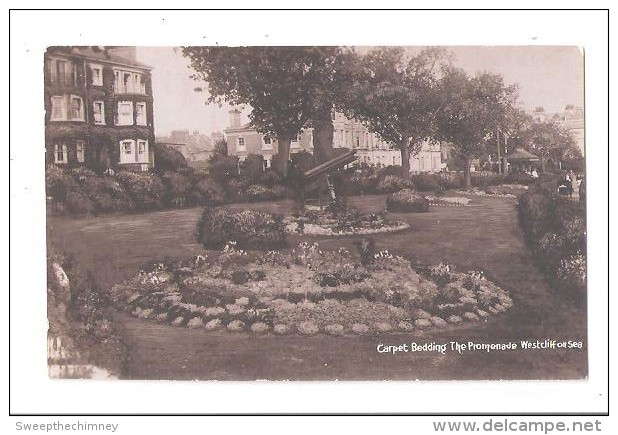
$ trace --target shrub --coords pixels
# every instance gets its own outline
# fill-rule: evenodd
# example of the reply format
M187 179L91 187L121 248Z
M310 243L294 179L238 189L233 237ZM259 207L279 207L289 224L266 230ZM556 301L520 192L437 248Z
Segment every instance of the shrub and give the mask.
M524 238L538 260L545 270L554 287L562 291L580 295L586 291L586 231L583 211L575 207L572 203L552 195L549 191L538 188L521 195L518 205L519 222L524 233Z
M385 177L390 175L395 176L401 178L402 176L402 167L400 166L389 165L389 166L380 169L379 172L380 175Z
M550 230L554 222L555 203L552 199L551 194L545 190L538 189L529 192L521 196L517 205L518 211L519 221L524 231L526 238L530 241L540 238L541 235Z
M54 166L51 166L46 170L45 179L47 195L52 196L57 202L63 202L68 192L75 190L77 188L76 183L73 177L62 169Z
M556 276L559 284L565 286L566 290L581 293L585 292L586 288L586 280L587 276L586 267L586 256L578 251L563 259L562 259L556 270Z
M239 249L274 249L285 245L285 225L281 216L274 214L249 210L245 210L238 212L217 208L213 209L205 209L197 225L197 240L207 248L221 249L230 241L235 241Z
M439 176L435 174L418 174L412 176L412 181L415 187L419 191L436 191L440 189Z
M438 182L441 188L446 190L447 189L461 189L464 185L464 179L462 175L457 173L447 172L443 172L438 175Z
M163 174L170 171L175 172L187 168L188 164L184 156L180 152L173 148L165 145L158 144L156 148L155 171L159 174Z
M282 197L282 189L271 188L259 185L252 185L247 188L245 193L248 200L253 202L262 201L267 201L276 199Z
M239 165L238 157L216 154L214 154L210 161L208 169L209 173L214 180L224 185L229 179L236 178L239 176L238 171L238 163Z
M503 178L503 183L508 184L518 184L529 185L536 180L527 174L519 172L519 173L512 172L508 174Z
M413 189L413 184L411 180L407 180L395 175L386 175L378 184L377 189L379 193L392 193L404 189Z
M426 212L429 208L429 201L425 198L419 195L414 191L410 189L405 189L398 192L396 192L388 196L386 200L387 210L395 212Z
M195 184L192 193L194 199L193 203L201 203L213 206L225 203L225 192L221 185L213 179L209 177L205 177L198 180Z
M130 196L137 210L150 210L162 207L163 199L166 192L165 187L161 180L156 174L144 173L120 172L115 176Z
M188 177L176 172L168 172L163 173L162 180L166 188L165 202L168 204L182 207L185 203L190 201L189 195L190 195L192 184Z
M93 212L95 208L94 204L87 196L82 193L78 191L71 191L66 194L65 200L65 204L70 213L77 214L88 214Z
M346 175L343 180L342 185L344 192L348 195L377 193L377 189L379 180L378 176L369 171L363 170Z
M252 183L253 184L258 183L262 176L264 171L264 161L262 155L253 154L249 154L245 160L241 163L242 173L243 177L247 179L248 183Z
M502 178L496 174L486 173L484 174L476 174L471 176L471 182L472 186L479 187L484 187L496 185L502 183Z
M273 168L267 168L262 174L259 180L259 184L269 187L272 187L282 182L282 178Z

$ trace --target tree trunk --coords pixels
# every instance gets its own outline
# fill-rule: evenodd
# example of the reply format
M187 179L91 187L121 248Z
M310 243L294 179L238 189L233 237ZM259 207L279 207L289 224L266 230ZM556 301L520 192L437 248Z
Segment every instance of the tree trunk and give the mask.
M400 149L402 161L402 176L405 180L410 178L410 153L407 145L409 140L405 140L402 144Z
M334 129L331 116L330 115L330 107L326 116L320 120L314 121L314 130L313 134L314 142L314 156L315 164L318 165L332 159L333 155L333 137Z
M470 191L471 187L471 171L470 173L471 160L468 156L464 158L465 164L464 169L465 189Z
M540 157L541 169L542 172L545 172L545 167L546 161L544 157Z
M278 151L275 159L276 161L276 170L281 176L286 177L288 172L288 166L290 152L290 148L291 138L278 137Z

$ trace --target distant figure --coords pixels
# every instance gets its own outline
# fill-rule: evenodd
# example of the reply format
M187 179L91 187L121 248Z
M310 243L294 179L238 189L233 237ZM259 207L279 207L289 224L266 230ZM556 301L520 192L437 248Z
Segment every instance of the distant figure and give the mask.
M579 201L581 202L585 202L586 200L586 188L585 177L582 177L582 178L579 185Z
M566 173L562 178L558 180L558 190L559 194L564 195L569 195L569 197L571 197L573 193L573 189L572 182L569 177Z
M538 171L537 173L536 169L534 169L531 174L533 178L539 178Z

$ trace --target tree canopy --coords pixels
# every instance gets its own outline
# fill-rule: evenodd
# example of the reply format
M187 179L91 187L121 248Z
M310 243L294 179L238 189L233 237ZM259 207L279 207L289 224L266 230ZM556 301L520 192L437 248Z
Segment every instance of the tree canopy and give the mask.
M209 94L208 101L216 103L226 102L233 105L250 105L252 109L249 115L252 124L258 132L277 138L279 144L278 169L286 174L290 140L302 130L310 119L319 121L326 117L330 119L336 80L335 65L341 50L337 47L185 47L182 54L190 60L191 66L195 72L193 78L207 83Z
M493 137L497 128L505 128L509 118L509 114L517 98L517 87L513 85L504 85L503 76L486 72L470 76L461 69L457 68L447 68L441 80L442 105L438 117L439 130L442 137L453 144L457 154L468 161L472 158L481 156L487 149L488 141ZM466 186L470 187L469 163L465 165Z
M401 150L402 156L403 176L409 176L409 154L418 152L424 141L438 139L438 133L435 115L440 108L440 101L437 94L439 73L448 63L449 59L448 53L442 48L428 48L406 60L404 49L398 47L376 48L358 59L353 84L344 104L344 111L348 117L356 119L364 123L369 129L383 140L394 145Z

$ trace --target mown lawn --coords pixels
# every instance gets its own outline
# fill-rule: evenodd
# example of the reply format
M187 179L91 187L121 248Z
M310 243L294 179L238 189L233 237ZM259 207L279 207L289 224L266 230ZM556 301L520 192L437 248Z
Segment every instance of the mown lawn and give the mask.
M262 379L321 380L402 379L579 379L587 377L586 330L586 310L562 297L556 290L550 289L525 248L517 222L514 199L478 198L474 207L432 207L427 214L393 214L391 218L409 222L412 228L406 233L374 236L378 249L387 249L425 264L447 262L462 270L483 268L490 278L511 292L515 306L509 313L484 323L469 324L445 330L385 335L378 337L309 337L214 333L156 324L133 318L121 313L114 314L131 354L125 368L125 377L133 379L217 379L221 380ZM195 243L193 234L201 208L78 219L53 218L49 220L51 238L92 272L99 285L106 288L132 275L142 263L156 257L189 257L202 248ZM379 354L375 347L380 343L472 341L492 343L545 338L584 341L584 350L447 353ZM349 203L365 211L384 209L384 196L351 197ZM237 205L229 208L251 208L282 212L292 209L292 201ZM352 250L354 238L306 237L328 248L346 247Z

